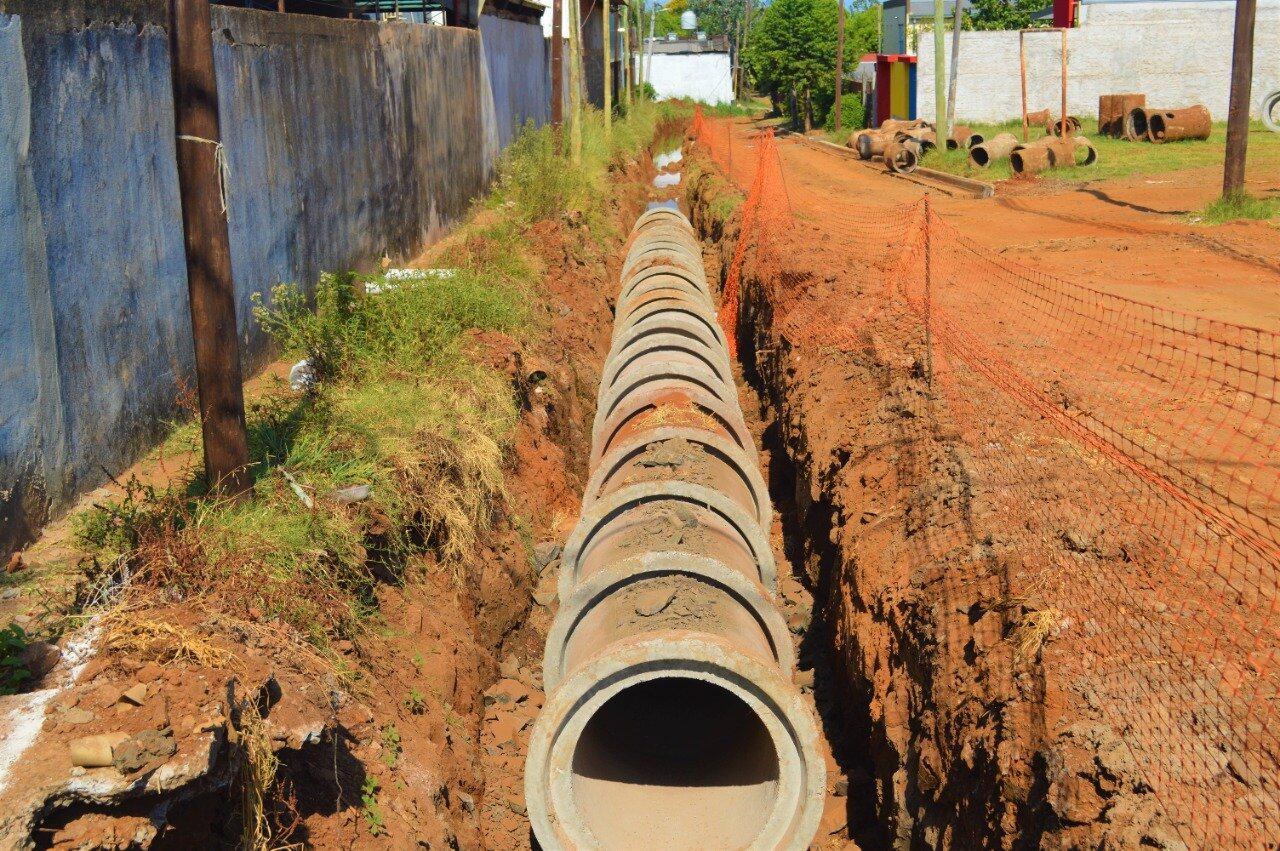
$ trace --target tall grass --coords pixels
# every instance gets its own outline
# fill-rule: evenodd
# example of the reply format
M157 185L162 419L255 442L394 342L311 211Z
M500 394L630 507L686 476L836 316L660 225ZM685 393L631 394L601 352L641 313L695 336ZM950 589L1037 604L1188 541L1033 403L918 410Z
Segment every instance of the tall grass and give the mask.
M1198 215L1191 217L1195 223L1218 224L1245 219L1256 220L1268 220L1280 216L1280 197L1259 198L1243 193L1239 193L1216 199L1208 204Z

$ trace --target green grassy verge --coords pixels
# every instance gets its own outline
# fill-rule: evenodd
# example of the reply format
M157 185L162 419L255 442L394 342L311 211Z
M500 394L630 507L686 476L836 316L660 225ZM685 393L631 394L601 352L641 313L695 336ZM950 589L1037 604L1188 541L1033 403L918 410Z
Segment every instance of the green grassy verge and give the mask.
M72 518L88 567L86 588L71 610L102 603L100 589L127 573L130 581L108 607L142 608L186 599L242 619L285 623L322 652L335 640L359 637L376 621L375 582L404 580L409 556L424 552L438 569L458 569L490 522L518 510L505 502L503 464L519 414L511 379L475 356L472 332L499 332L523 340L542 334L527 309L539 290L527 225L563 215L600 240L607 234L608 173L638 156L672 108L641 101L606 134L600 113L587 114L581 163L569 163L551 129L526 130L505 154L492 193L480 203L449 257L450 271L406 280L346 273L325 275L310 296L293 284L278 287L253 312L286 359L310 358L320 380L305 394L277 386L249 403L248 413L254 493L250 499L232 502L205 494L201 469L192 468L164 489L125 482L125 495ZM178 424L158 454L199 454L198 423ZM341 490L368 485L368 497L346 502Z
M1280 217L1280 197L1258 198L1242 193L1214 200L1199 213L1190 218L1194 223L1217 224L1243 219L1264 220Z

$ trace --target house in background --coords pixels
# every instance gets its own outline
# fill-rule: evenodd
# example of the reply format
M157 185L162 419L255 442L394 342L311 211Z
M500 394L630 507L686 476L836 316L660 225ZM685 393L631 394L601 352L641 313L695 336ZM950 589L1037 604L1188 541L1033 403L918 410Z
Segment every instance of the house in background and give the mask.
M915 53L917 35L919 30L917 22L926 18L931 24L935 11L934 0L885 0L883 7L881 53L898 54ZM944 14L949 26L954 10L954 0L944 0Z
M727 36L722 35L710 38L658 39L645 42L642 62L650 63L648 52L652 52L651 63L647 75L658 99L684 98L709 104L730 103L734 100L732 66Z

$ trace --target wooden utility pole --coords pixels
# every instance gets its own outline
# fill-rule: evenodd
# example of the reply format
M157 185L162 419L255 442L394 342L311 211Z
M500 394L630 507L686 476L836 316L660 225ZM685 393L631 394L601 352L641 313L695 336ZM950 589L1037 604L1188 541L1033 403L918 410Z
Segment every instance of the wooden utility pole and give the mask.
M611 129L613 101L612 45L613 37L610 9L610 0L599 0L602 22L602 73L604 125L606 142L611 138Z
M621 71L623 104L629 114L632 103L633 73L631 59L631 44L630 11L629 6L624 5L621 31L622 35L622 54L620 63Z
M206 476L211 489L236 497L248 493L251 487L241 368L226 210L225 156L220 137L217 88L213 59L210 0L169 0L170 48L175 111L176 148L187 265L189 295Z
M944 0L934 0L934 82L935 104L935 132L937 142L941 150L945 151L945 140L947 136L947 124L946 103L943 96L945 82L943 53L945 42L944 17Z
M958 59L960 48L960 36L963 20L963 0L955 0L953 10L953 20L952 45L950 61L950 74L947 105L947 120L948 126L953 126L955 119L955 105L957 93Z
M1224 167L1223 198L1243 192L1248 139L1248 132L1253 66L1253 55L1256 9L1256 0L1236 0L1233 53Z
M837 51L835 71L835 116L834 125L837 136L841 133L842 125L843 64L845 25L845 15L844 0L838 0L837 33Z
M563 53L563 0L554 0L553 7L551 58L551 88L552 92L551 115L551 120L554 127L559 128L563 122L564 100Z
M575 165L580 164L582 152L582 79L581 10L579 0L569 0L570 4L570 99L570 152L571 162Z

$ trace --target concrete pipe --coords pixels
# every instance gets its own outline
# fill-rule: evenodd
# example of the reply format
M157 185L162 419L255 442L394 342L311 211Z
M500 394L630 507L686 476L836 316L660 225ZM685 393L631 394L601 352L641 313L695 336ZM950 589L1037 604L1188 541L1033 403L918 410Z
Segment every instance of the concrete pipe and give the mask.
M919 163L919 147L911 143L915 140L900 140L896 139L887 145L883 156L884 160L890 171L897 173L910 173L915 171Z
M1019 147L1010 154L1010 163L1014 172L1018 174L1034 175L1052 166L1049 146L1045 144L1033 144Z
M695 305L657 304L652 303L631 311L626 318L617 320L611 343L630 333L634 329L669 323L687 323L701 327L701 331L717 339L721 345L726 345L726 339L713 313Z
M1086 137L1075 136L1064 139L1055 139L1045 145L1049 151L1050 162L1053 167L1075 167L1092 165L1097 159L1097 150Z
M609 357L604 368L582 515L563 547L558 587L560 605L548 636L543 674L548 696L532 732L526 768L526 804L537 840L544 849L806 849L816 832L825 797L825 768L817 746L817 727L790 677L796 654L775 600L776 570L768 535L773 511L738 402L723 335L714 320L715 308L704 299L706 283L664 274L625 282Z
M875 131L862 131L853 138L850 146L856 149L860 158L866 160L876 156L882 156L886 145L891 141L892 137L890 133Z
M632 297L649 280L660 277L667 278L678 278L689 284L699 292L709 294L709 287L702 267L694 268L687 264L665 264L645 267L633 271L623 279L618 301L620 303Z
M604 454L636 436L659 426L684 426L700 428L724 437L749 453L756 452L754 441L736 402L726 402L708 391L682 382L653 383L623 400L609 416L597 419L593 424L593 446L588 468L593 469Z
M698 332L686 328L690 333L650 331L642 328L614 345L606 359L601 381L601 392L636 374L637 367L660 361L687 361L698 372L709 371L724 382L733 382L733 372L725 351L714 338L708 339L692 335Z
M977 167L984 168L989 167L993 162L1007 158L1020 143L1015 136L1009 133L1001 133L991 139L975 145L970 151L970 162Z
M929 128L933 126L922 119L885 119L880 125L878 129L882 132L892 132L910 130L922 128Z
M1144 108L1133 108L1127 114L1124 125L1124 137L1132 141L1149 141L1149 116L1157 111Z
M588 507L601 498L631 484L673 477L713 487L723 492L754 516L762 528L769 529L772 517L771 504L763 478L753 460L744 449L728 438L705 429L686 426L669 426L658 424L619 443L600 459L584 490L583 504Z
M1188 140L1204 140L1209 137L1212 127L1210 112L1202 104L1183 109L1151 112L1148 116L1148 136L1153 143L1161 143Z
M1050 111L1046 109L1028 113L1026 117L1028 127L1042 127L1050 120Z

